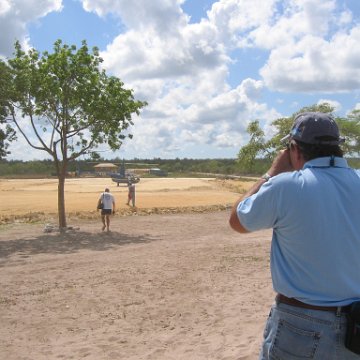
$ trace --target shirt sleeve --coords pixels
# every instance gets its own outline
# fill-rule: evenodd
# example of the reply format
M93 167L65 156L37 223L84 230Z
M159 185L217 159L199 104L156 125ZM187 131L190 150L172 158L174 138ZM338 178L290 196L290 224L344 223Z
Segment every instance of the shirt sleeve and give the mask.
M271 179L263 185L256 194L254 194L240 202L237 208L237 215L242 226L249 231L254 231L262 229L275 228L278 216L279 196L277 196L276 187Z

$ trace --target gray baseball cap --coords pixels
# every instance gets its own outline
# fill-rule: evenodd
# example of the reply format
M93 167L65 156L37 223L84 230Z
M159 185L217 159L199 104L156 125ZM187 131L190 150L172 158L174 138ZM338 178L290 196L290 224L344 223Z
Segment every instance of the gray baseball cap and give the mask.
M340 137L339 129L335 121L332 116L326 113L318 112L305 112L297 115L295 118L294 124L289 134L280 140L284 141L292 139L297 140L304 143L311 144L334 145L338 145L344 142L345 139Z

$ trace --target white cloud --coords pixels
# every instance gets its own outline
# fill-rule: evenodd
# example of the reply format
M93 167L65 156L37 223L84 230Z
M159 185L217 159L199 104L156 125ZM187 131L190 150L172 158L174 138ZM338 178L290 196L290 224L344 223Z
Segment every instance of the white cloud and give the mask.
M60 11L62 8L62 0L14 0L10 1L6 0L0 0L0 32L1 36L0 47L0 53L4 56L9 56L13 53L15 40L19 40L24 47L28 47L28 38L27 25L31 23L53 11Z
M347 9L340 13L339 20L339 24L342 25L347 25L351 24L352 20L353 20L353 16L351 12Z
M268 49L273 49L283 45L291 46L295 40L305 35L325 36L329 29L332 17L332 12L335 8L336 0L328 0L320 2L317 0L292 0L284 1L274 0L265 2L263 1L256 1L252 2L246 1L233 0L232 2L224 2L235 4L236 10L226 14L232 19L236 18L238 14L240 18L237 22L236 28L224 24L221 27L229 30L229 34L238 34L239 38L238 46L242 47L253 46ZM346 22L345 14L342 22ZM231 23L231 20L227 19L226 23Z
M246 128L249 122L257 118L270 121L280 114L257 101L264 85L259 81L246 79L235 89L222 90L219 94L212 96L211 94L202 92L203 86L201 82L196 86L171 89L165 96L154 100L144 112L140 119L136 121L133 129L134 139L125 146L127 152L136 152L138 157L142 157L151 152L156 152L164 156L173 156L181 149L195 145L199 146L210 145L216 148L238 148L245 143L246 136Z
M136 1L120 0L81 0L85 10L107 19L115 17L123 26L123 31L111 41L101 55L104 59L103 68L124 80L126 86L134 89L135 97L149 103L140 116L135 118L135 125L131 130L135 138L127 143L122 151L137 157L147 157L150 152L163 156L173 156L189 147L239 148L247 139L246 129L248 122L257 119L265 126L267 134L271 133L270 122L281 115L273 106L285 106L274 100L267 105L262 96L270 90L287 93L324 93L331 93L351 91L360 87L360 26L354 25L351 12L337 0L218 0L198 23L190 23L190 16L184 13L181 6L186 0L140 0ZM61 1L10 0L0 0L0 18L12 18L16 21L7 38L19 34L26 40L26 24L39 18L49 12L61 10ZM236 68L231 57L234 50L261 50L262 69L250 79L246 72L246 64L241 56L237 57ZM235 68L241 70L244 66L244 71L236 84L229 84L229 72ZM288 106L297 111L301 103L291 99ZM332 101L335 107L340 110L340 103ZM21 11L16 13L14 3Z
M101 55L104 59L104 65L106 68L127 81L133 81L139 79L170 79L168 78L178 79L183 76L197 76L198 72L210 71L215 68L225 66L229 60L222 45L216 42L214 29L205 23L202 25L192 25L188 24L175 35L171 37L165 37L151 28L144 32L143 31L131 30L118 36L114 40Z
M328 33L331 21L333 17L333 12L336 7L336 0L324 0L320 1L316 0L294 0L293 2L298 11L295 14L293 19L294 23L293 24L295 28L300 28L304 34L309 34L317 36L326 36Z
M289 6L282 16L272 24L265 24L255 29L250 35L255 46L263 47L272 51L267 62L260 71L267 86L273 90L288 92L314 93L319 92L329 93L350 91L360 87L360 51L358 46L360 35L358 26L350 27L351 15L348 9L339 11L335 0L329 0L321 2L314 0L293 0L288 2Z
M116 38L101 55L104 59L104 67L122 79L135 90L136 96L149 102L149 106L145 110L133 129L134 139L126 145L128 152L137 149L137 154L157 150L166 149L168 153L193 144L211 144L215 147L236 147L242 142L247 123L255 117L265 117L269 110L266 105L257 102L263 86L261 82L246 78L236 89L231 89L227 83L229 57L226 45L221 39L228 41L226 34L260 24L263 18L269 16L270 5L260 14L258 10L260 2L236 1L220 1L208 12L210 19L196 24L188 24L188 18L180 11L171 10L168 14L164 13L166 6L162 9L162 17L157 17L157 11L150 12L144 21L142 12L135 18L140 22L135 25L127 20L126 25L130 28ZM125 8L120 0L114 12L121 14L133 14L137 7L129 4ZM170 19L175 30L163 36L162 27L155 25L160 20L166 23ZM101 2L101 9L92 2L92 9L103 15L110 10L107 5ZM225 30L222 25L233 17ZM172 3L178 10L180 2L173 1ZM164 2L159 1L152 5L156 8ZM233 10L240 6L234 17ZM242 10L247 12L243 15L244 23L241 17ZM90 11L89 0L86 5Z
M105 68L120 77L150 104L133 130L135 138L132 144L137 148L146 149L162 148L177 149L185 144L211 144L215 146L240 146L248 122L257 118L268 123L280 114L259 101L264 83L250 79L244 79L237 88L231 89L227 83L229 52L236 47L253 46L271 50L268 62L261 72L267 86L279 91L334 91L334 85L339 89L348 87L348 76L341 82L333 70L330 76L331 58L336 48L336 35L330 40L326 39L334 20L335 1L295 0L282 3L283 13L279 7L279 1L220 0L207 12L208 18L191 25L189 19L181 10L181 1L156 1L149 9L147 4L129 4L119 0L114 8L110 3L86 0L84 5L88 11L94 11L103 16L109 12L118 14L128 29L113 40L102 54ZM342 23L348 23L349 15L342 12ZM348 51L355 51L353 45Z
M360 87L360 49L358 45L360 40L360 26L354 28L348 33L339 33L335 35L328 41L319 37L307 36L304 37L292 47L284 46L273 50L266 65L260 70L261 74L264 78L266 85L273 89L288 92L320 92L329 93L351 91Z
M0 0L0 16L3 16L11 10L11 4L10 0Z
M138 1L118 0L115 2L111 0L82 0L83 6L86 11L94 12L100 16L104 16L109 13L119 16L126 27L137 31L153 29L155 32L162 33L164 37L170 36L172 34L177 32L178 28L183 26L187 22L189 17L185 14L183 12L180 6L185 0L174 0Z
M277 0L269 0L265 1L261 0L221 0L216 2L208 13L209 22L218 30L218 40L231 46L235 46L243 41L247 36L247 32L252 29L257 28L263 24L269 22L274 12L274 8Z

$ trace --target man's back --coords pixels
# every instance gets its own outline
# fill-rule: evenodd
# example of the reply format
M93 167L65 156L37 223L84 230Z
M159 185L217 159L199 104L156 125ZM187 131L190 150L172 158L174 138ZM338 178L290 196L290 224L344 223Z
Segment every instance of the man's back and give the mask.
M112 209L113 205L114 199L113 195L109 192L104 192L101 196L102 201L104 205L104 209Z
M250 230L267 227L274 228L271 259L272 276L275 290L290 297L294 297L311 304L326 306L337 306L346 305L359 299L359 286L360 262L358 258L360 251L360 178L357 172L347 167L346 159L336 158L337 163L336 167L328 167L328 158L319 158L305 164L304 169L294 172L281 174L271 179L251 200L251 215L240 215L243 224Z

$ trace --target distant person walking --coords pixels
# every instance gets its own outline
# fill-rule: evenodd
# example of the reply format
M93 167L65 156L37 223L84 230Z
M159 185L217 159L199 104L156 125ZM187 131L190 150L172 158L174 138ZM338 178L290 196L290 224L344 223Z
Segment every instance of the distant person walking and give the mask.
M130 181L128 183L128 198L127 205L130 205L130 201L132 202L132 206L135 207L135 184Z
M105 188L105 190L100 196L98 203L97 209L101 209L101 217L103 225L102 230L103 232L106 228L109 233L110 229L110 215L115 213L115 201L114 197L110 192L109 188Z

